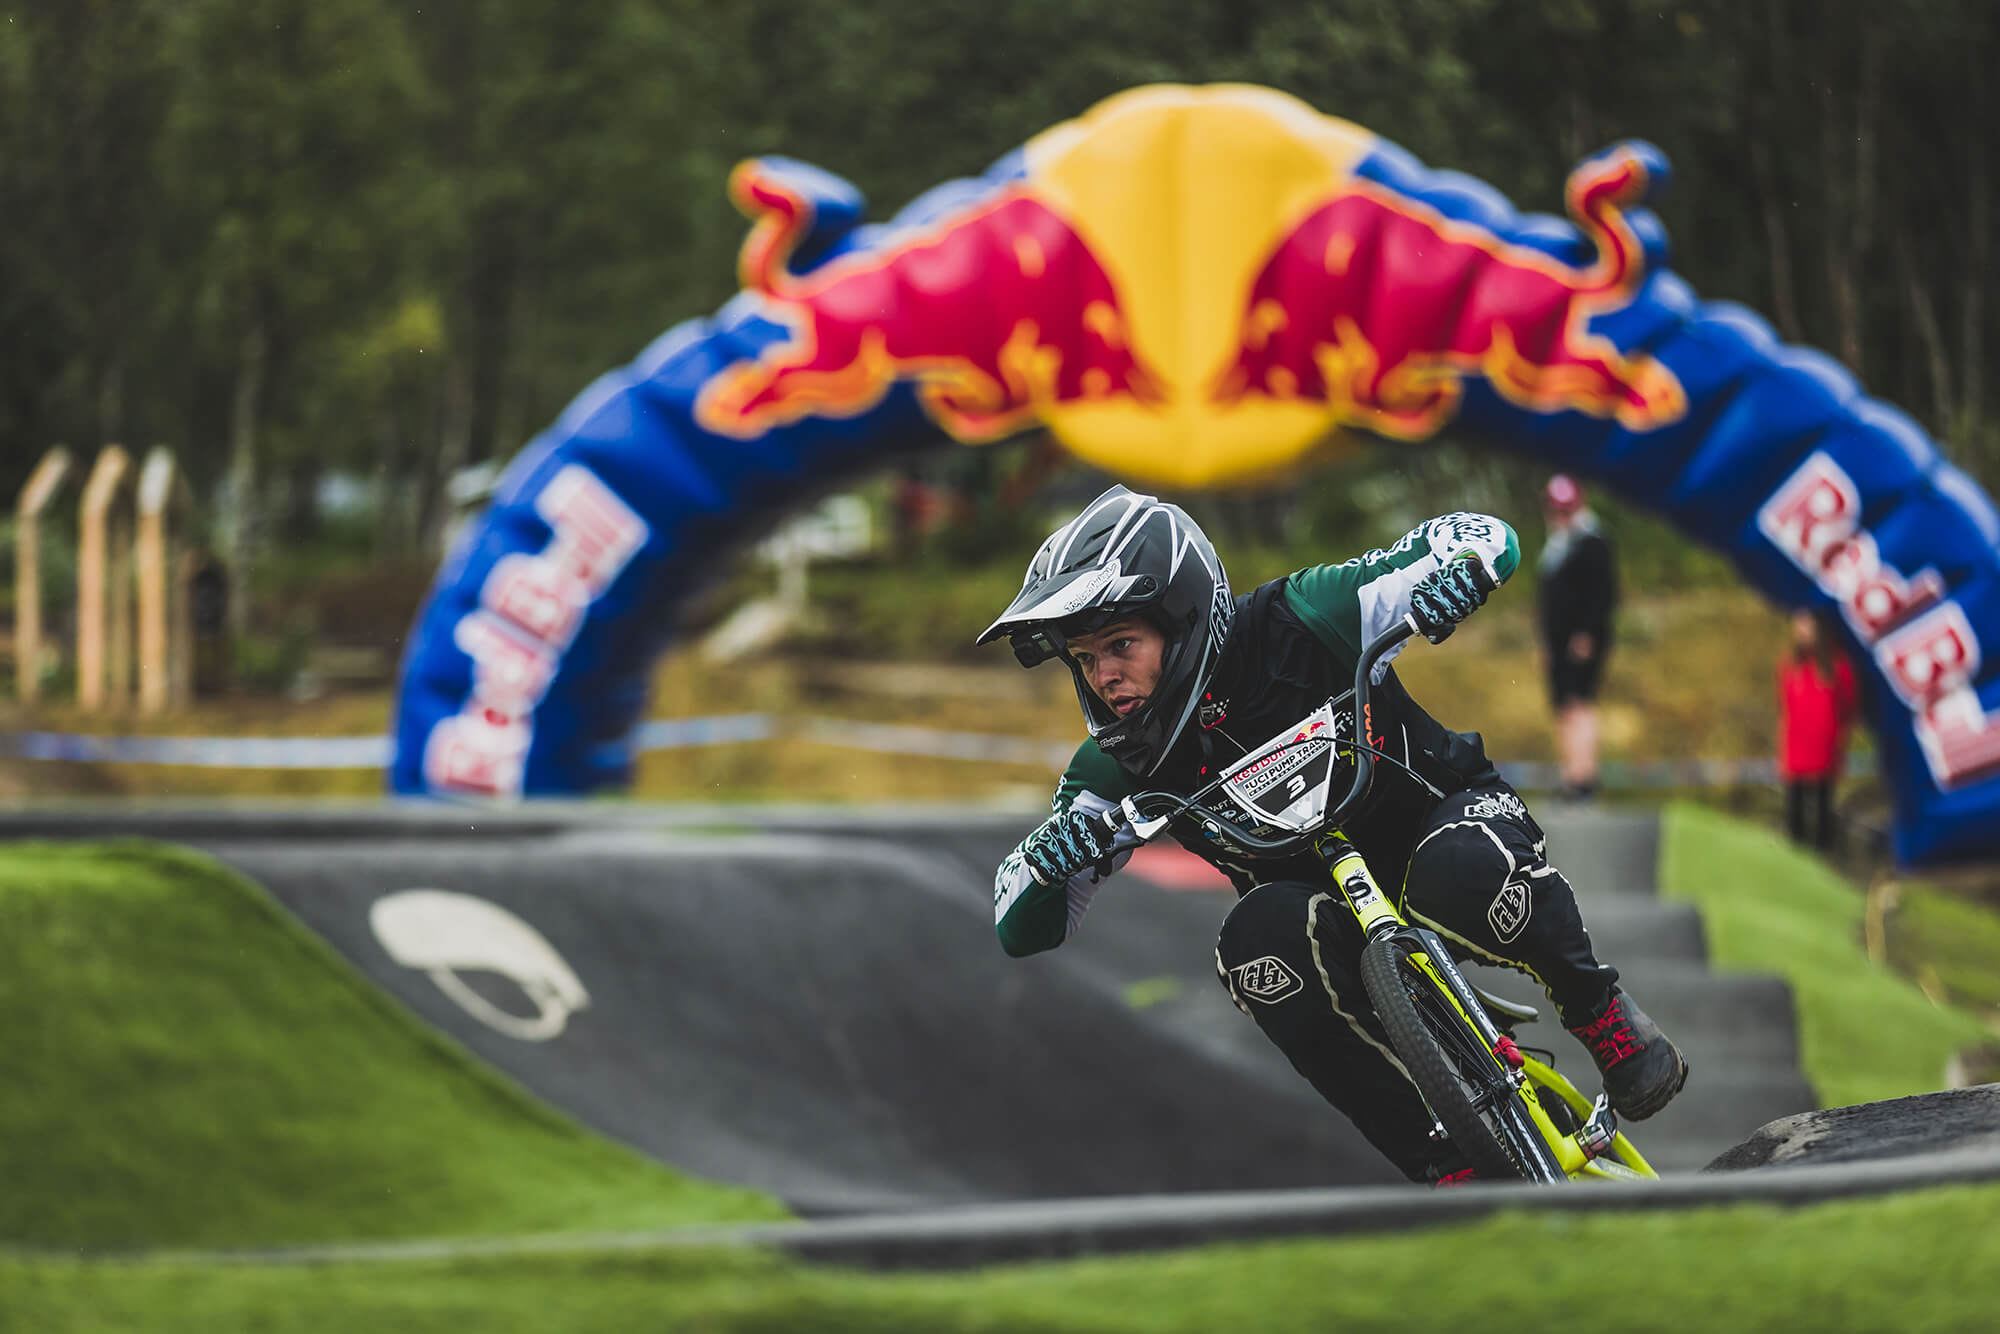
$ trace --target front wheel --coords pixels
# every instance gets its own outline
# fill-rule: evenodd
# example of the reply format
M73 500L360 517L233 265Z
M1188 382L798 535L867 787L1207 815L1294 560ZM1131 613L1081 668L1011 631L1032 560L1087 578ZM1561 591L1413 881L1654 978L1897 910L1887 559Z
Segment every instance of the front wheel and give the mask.
M1361 957L1360 977L1393 1047L1436 1118L1461 1153L1482 1178L1561 1182L1566 1178L1527 1109L1508 1066L1494 1053L1438 975L1426 953L1413 941L1389 934L1368 943Z

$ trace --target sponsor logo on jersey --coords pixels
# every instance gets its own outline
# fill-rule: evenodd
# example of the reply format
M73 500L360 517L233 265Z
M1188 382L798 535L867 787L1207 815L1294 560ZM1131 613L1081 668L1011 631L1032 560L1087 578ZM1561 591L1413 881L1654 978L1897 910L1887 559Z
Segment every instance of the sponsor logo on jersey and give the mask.
M1457 512L1438 519L1437 526L1445 530L1456 543L1465 544L1483 541L1500 542L1500 535L1488 516L1465 512Z

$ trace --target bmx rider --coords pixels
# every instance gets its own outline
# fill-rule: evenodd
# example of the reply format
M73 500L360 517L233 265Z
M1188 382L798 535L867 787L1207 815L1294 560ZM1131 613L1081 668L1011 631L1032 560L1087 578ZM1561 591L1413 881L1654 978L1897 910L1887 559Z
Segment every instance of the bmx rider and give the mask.
M994 885L996 924L1002 948L1018 957L1057 947L1076 931L1100 885L1138 842L1129 823L1112 833L1102 817L1128 795L1150 789L1192 794L1241 757L1349 688L1363 644L1408 613L1431 643L1441 642L1486 599L1465 556L1476 555L1499 583L1519 566L1517 535L1499 518L1462 512L1429 520L1388 548L1295 572L1236 597L1208 538L1181 508L1115 485L1045 541L1031 560L1020 593L978 642L1007 637L1025 666L1058 657L1070 667L1089 732L1058 784L1051 816L999 864ZM1618 985L1618 971L1596 959L1570 885L1546 857L1546 838L1522 799L1487 759L1479 734L1446 730L1402 688L1386 658L1377 668L1372 718L1386 757L1365 805L1342 826L1385 887L1400 884L1405 917L1438 931L1464 958L1511 967L1534 977L1594 1059L1616 1112L1635 1121L1658 1113L1684 1085L1688 1068L1679 1051ZM1464 1162L1429 1139L1430 1118L1368 1005L1358 974L1360 932L1312 853L1279 862L1232 859L1186 818L1168 828L1177 841L1227 874L1240 896L1219 930L1216 967L1231 997L1308 1081L1412 1181L1456 1182L1471 1175Z

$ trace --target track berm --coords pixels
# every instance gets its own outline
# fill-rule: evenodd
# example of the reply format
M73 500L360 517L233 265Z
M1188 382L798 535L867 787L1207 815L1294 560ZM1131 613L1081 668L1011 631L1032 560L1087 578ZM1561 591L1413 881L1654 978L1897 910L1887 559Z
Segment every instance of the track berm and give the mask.
M1688 1053L1696 1075L1676 1105L1634 1132L1668 1179L1633 1190L1414 1192L1400 1182L1233 1009L1213 977L1212 938L1230 898L1201 886L1201 867L1165 855L1143 858L1108 887L1069 946L1029 960L1007 960L991 939L990 868L1035 817L1023 813L640 808L589 804L490 812L428 806L134 811L100 808L9 813L0 831L42 837L150 836L202 847L247 874L411 1011L582 1123L697 1176L766 1189L807 1221L628 1238L634 1242L740 1240L869 1264L943 1264L1436 1221L1506 1207L1676 1207L1725 1199L1814 1197L2000 1174L2000 1109L1990 1088L1819 1113L1799 1071L1789 991L1777 979L1708 973L1699 917L1654 895L1657 823L1650 815L1584 811L1550 815L1551 855L1577 885L1598 949ZM580 1245L572 1239L438 1244L454 1251ZM1519 1000L1539 999L1519 978L1478 979ZM1584 1061L1565 1036L1543 1024L1566 1067ZM325 1254L412 1253L402 1244L329 1248Z

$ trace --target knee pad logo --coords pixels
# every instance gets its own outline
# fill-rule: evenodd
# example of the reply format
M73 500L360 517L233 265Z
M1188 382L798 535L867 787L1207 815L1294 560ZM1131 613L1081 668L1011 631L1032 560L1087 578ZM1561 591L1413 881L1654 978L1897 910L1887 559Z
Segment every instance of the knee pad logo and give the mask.
M1268 955L1230 969L1235 988L1241 995L1265 1004L1274 1004L1302 990L1303 983L1299 976L1280 958Z
M1503 943L1511 942L1518 937L1528 922L1531 910L1531 901L1528 884L1524 878L1512 878L1504 884L1488 909L1487 919L1496 937Z
M1488 820L1498 818L1524 819L1526 815L1525 805L1518 796L1509 793L1498 792L1485 796L1466 807L1465 818Z

